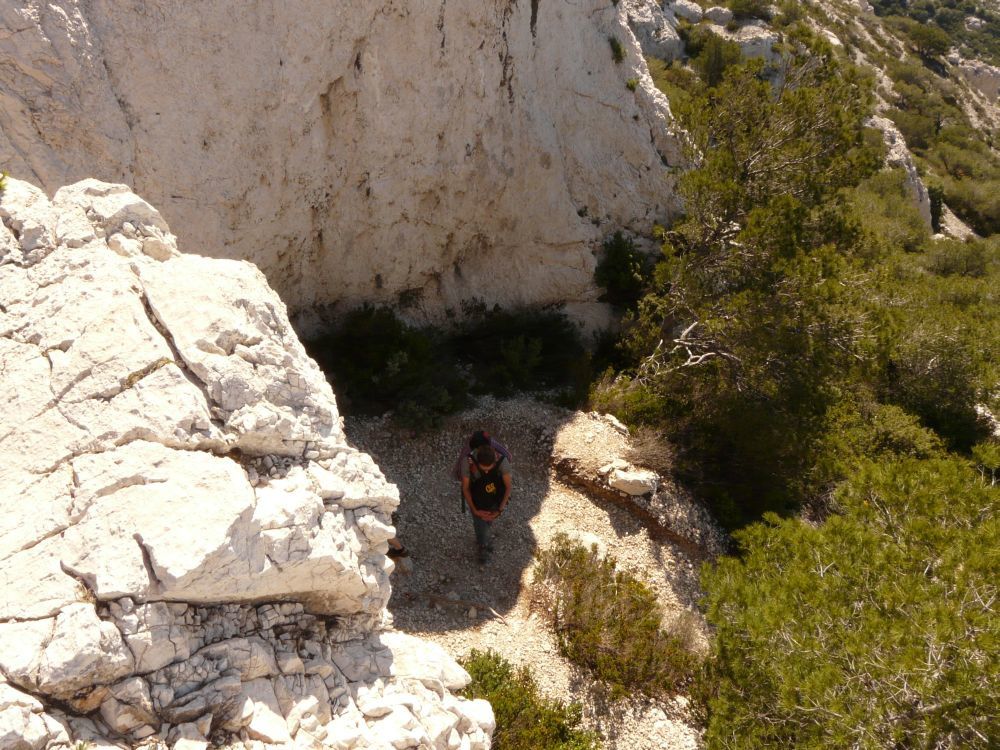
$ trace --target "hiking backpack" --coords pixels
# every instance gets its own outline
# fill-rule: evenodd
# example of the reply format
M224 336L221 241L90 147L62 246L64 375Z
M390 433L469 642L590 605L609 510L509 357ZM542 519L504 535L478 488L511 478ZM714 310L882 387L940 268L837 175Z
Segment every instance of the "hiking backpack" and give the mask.
M508 448L491 436L488 432L480 430L475 432L467 438L451 470L451 475L454 480L460 482L462 478L461 469L463 462L469 460L474 449L488 442L499 456L506 458L508 462L512 461L511 454ZM466 514L466 505L464 497L460 497L461 512Z

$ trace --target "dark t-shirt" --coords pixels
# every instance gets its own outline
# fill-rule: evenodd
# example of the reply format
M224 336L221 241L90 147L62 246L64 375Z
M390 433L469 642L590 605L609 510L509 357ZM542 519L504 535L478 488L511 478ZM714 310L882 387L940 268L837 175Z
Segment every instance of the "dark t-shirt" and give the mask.
M463 478L470 478L470 492L473 503L478 510L497 511L502 503L506 488L503 477L510 476L510 465L505 457L501 457L499 462L487 472L481 472L476 464L472 460L463 462Z

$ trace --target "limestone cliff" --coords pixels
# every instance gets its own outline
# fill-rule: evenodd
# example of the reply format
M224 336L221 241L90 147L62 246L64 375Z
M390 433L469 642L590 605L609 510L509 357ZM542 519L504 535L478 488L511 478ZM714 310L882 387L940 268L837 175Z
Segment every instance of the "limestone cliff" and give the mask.
M369 457L347 445L330 387L291 329L284 306L251 263L178 254L176 239L158 212L126 187L89 180L58 190L51 201L31 184L11 179L0 193L0 398L4 406L0 444L0 689L0 749L37 750L85 741L130 745L150 736L186 750L205 748L207 738L350 748L414 747L485 748L494 724L488 704L457 699L450 691L466 685L469 676L438 648L389 630L385 609L392 563L385 556L398 494Z
M159 207L182 240L211 255L252 260L295 312L339 302L418 300L411 314L434 317L473 298L502 303L594 300L593 253L603 235L622 226L645 230L675 213L672 170L684 160L666 100L651 84L625 6L603 0L380 0L280 3L233 0L29 0L0 8L0 164L48 190L89 176L129 184ZM614 62L610 38L621 43L625 60Z

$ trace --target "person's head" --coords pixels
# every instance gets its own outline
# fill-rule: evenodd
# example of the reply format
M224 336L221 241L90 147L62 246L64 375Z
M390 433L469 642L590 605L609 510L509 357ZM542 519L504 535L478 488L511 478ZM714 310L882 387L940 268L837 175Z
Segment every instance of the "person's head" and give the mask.
M487 444L488 445L483 445L476 449L476 461L480 466L489 467L495 464L497 460L497 456L495 451L491 445Z

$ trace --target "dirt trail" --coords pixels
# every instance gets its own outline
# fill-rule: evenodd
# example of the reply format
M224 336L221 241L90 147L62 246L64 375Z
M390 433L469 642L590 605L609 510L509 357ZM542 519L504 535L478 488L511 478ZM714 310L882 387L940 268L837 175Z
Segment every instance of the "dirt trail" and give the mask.
M554 441L592 461L606 462L621 455L626 441L604 422L526 399L497 402L487 399L474 409L450 419L438 430L415 438L383 419L349 419L346 426L350 441L371 454L402 495L397 529L411 556L394 577L390 608L397 628L437 642L458 658L474 649L494 648L512 663L530 665L542 690L551 697L583 703L585 725L600 731L608 750L644 750L648 748L701 748L698 730L688 721L685 698L657 701L635 698L608 705L586 675L562 658L543 614L532 610L530 581L533 555L561 531L614 555L622 567L641 577L658 592L667 621L681 616L692 623L701 647L705 645L704 622L697 610L697 566L680 547L654 535L624 508L588 495L558 479L550 464ZM514 489L508 510L495 525L495 551L487 566L477 565L470 514L461 514L458 485L448 476L462 438L476 429L488 429L513 451Z

